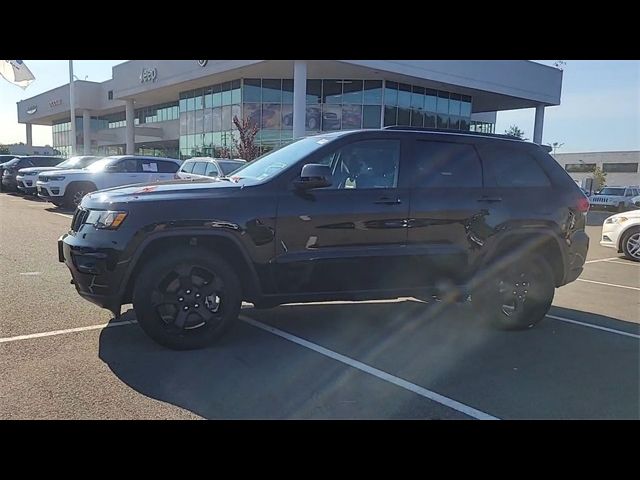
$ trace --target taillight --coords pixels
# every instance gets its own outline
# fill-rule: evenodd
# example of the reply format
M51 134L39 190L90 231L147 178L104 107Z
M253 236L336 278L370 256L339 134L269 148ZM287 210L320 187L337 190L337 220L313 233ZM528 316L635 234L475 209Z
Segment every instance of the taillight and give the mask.
M578 200L576 207L579 212L583 213L587 213L590 207L590 203L587 197L583 195L581 195Z

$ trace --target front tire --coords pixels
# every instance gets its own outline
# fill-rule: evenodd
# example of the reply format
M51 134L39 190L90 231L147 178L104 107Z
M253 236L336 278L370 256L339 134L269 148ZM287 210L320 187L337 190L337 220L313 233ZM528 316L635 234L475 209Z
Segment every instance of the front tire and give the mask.
M476 312L480 315L482 321L494 327L505 330L523 330L531 328L540 322L549 311L554 297L555 289L553 273L548 263L542 256L533 256L520 259L500 267L500 259L495 260L492 265L482 271L475 281L476 285L472 295L472 303Z
M67 189L63 198L63 204L66 208L73 209L77 208L80 204L84 196L89 193L97 190L92 184L80 183L75 184L71 184Z
M640 227L633 227L626 232L623 236L621 243L622 249L625 257L633 261L640 262Z
M186 350L202 348L212 344L227 331L230 326L237 321L241 306L242 297L241 284L237 275L230 265L221 257L205 249L194 247L184 247L170 252L152 260L145 265L135 281L133 296L133 304L139 324L148 336L161 345L174 350Z

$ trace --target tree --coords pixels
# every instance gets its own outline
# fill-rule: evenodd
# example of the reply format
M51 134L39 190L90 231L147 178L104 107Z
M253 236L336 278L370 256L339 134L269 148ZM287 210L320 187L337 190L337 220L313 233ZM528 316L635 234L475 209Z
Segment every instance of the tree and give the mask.
M595 191L599 190L605 186L606 186L606 179L607 173L603 171L600 167L596 166L592 173L594 183L593 187Z
M506 131L505 129L505 134L523 140L528 140L528 139L524 137L525 133L524 131L520 130L520 128L516 125L511 125Z
M8 146L0 144L0 154L10 154L10 152Z
M557 149L561 148L564 144L565 143L554 142L552 143L546 144L551 147L552 147L553 151L554 156L555 154Z
M563 60L555 60L553 66L561 70L567 65L567 62Z
M243 118L241 122L236 115L235 117L234 115L233 122L239 133L239 140L234 137L233 141L238 157L249 162L260 156L260 148L255 142L255 138L258 132L258 126L248 118Z

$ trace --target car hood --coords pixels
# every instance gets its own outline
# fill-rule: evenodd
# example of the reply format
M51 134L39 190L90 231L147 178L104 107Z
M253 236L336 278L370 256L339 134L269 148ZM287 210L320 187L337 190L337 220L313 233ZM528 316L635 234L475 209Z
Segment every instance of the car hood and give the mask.
M615 214L607 218L612 218L625 217L631 219L640 219L640 210L632 210L628 211Z
M80 169L55 169L56 176L57 175L64 175L83 174L91 174L91 172Z
M244 187L234 182L204 178L193 180L174 180L162 182L139 184L110 188L88 194L83 201L83 206L90 206L97 203L127 203L141 201L176 200L194 197L199 195L217 193L224 194Z
M60 170L60 168L58 167L52 166L50 167L32 167L24 168L19 170L18 173L22 175L27 174L37 174L44 171L56 170Z

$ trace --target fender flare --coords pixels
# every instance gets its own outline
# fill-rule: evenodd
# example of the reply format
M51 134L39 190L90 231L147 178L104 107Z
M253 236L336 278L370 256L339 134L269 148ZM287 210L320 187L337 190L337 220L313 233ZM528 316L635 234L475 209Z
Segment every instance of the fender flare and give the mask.
M160 239L176 237L211 237L224 238L232 241L241 253L249 271L250 280L258 296L262 296L262 291L258 275L251 259L239 239L233 234L227 231L219 230L215 231L195 228L190 229L170 230L150 234L142 241L128 261L128 265L125 271L118 294L118 299L122 299L135 268L146 249L150 244Z

